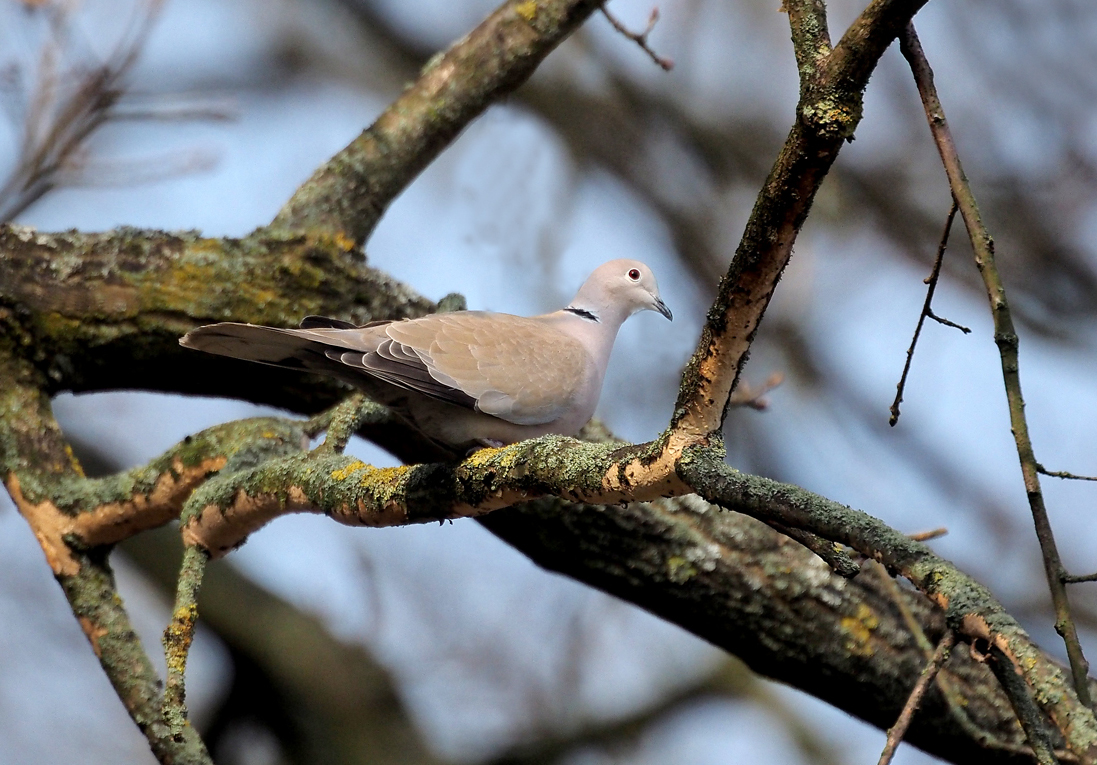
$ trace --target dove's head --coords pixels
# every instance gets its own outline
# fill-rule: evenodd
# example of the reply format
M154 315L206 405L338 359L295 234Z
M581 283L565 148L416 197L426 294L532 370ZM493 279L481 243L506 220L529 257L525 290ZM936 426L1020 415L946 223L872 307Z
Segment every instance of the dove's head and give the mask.
M620 323L633 314L645 310L656 311L672 321L672 313L660 297L657 282L650 268L642 262L629 259L618 259L603 264L590 275L568 307L571 310L589 313L600 321Z

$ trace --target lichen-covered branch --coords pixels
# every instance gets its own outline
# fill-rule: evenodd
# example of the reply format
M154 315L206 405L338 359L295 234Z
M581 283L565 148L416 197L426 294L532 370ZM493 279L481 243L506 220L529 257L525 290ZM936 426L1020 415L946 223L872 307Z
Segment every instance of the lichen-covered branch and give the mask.
M436 306L324 236L257 234L240 239L207 239L194 232L164 232L129 229L93 234L71 232L44 234L23 226L0 225L0 331L17 341L20 352L46 374L47 392L128 389L170 390L203 395L229 395L252 400L263 397L265 388L282 389L282 394L268 403L301 411L319 411L344 396L345 387L269 369L275 386L257 386L250 365L235 366L179 347L177 338L198 324L227 319L279 326L296 326L305 314L323 313L362 323L375 319L414 317L434 310Z
M81 480L81 471L52 416L44 378L29 362L13 354L12 337L0 335L0 424L0 476L40 543L76 618L123 705L149 742L150 748L161 762L182 765L213 765L199 736L189 727L172 737L160 714L160 681L134 630L120 598L107 559L109 547L84 547L77 538L62 536L59 532L68 517L47 499L37 504L28 503L21 487L36 490L52 482L70 489Z
M167 679L162 706L162 714L173 736L180 736L187 723L187 710L185 704L185 670L198 619L197 604L197 594L201 586L208 555L198 547L187 547L178 576L177 590L171 619L162 637L167 670Z
M827 19L826 4L821 0L785 0L784 10L788 13L794 49L801 83L801 95L805 94L817 76L821 65L825 62L831 51L831 42Z
M213 555L222 555L239 545L251 533L277 516L293 512L318 512L351 526L392 526L477 516L520 502L547 496L608 504L682 495L690 490L674 473L663 470L665 459L645 464L657 444L622 447L618 444L589 443L558 436L547 436L496 449L482 449L460 463L436 463L380 469L328 449L268 460L250 470L224 473L197 489L188 500L181 519L184 542L201 547Z
M1019 625L992 596L988 590L933 553L928 547L902 534L873 517L796 487L738 472L700 449L687 453L679 464L684 479L709 501L758 518L808 530L830 540L840 542L882 563L888 570L903 575L945 611L948 626L969 639L984 640L1001 649L1019 669L1034 692L1037 701L1061 731L1069 747L1082 762L1097 762L1097 724L1091 711L1081 703L1060 667L1048 660Z
M722 281L696 349L685 371L672 424L673 429L700 435L715 432L722 425L730 395L735 386L761 320L791 254L793 245L819 188L844 142L850 139L861 117L862 93L881 55L926 0L874 0L826 57L820 54L825 32L824 19L815 6L805 0L789 7L800 68L817 69L816 75L803 82L796 121L757 198L736 253Z
M362 245L390 203L476 116L524 82L551 51L602 4L596 0L508 0L464 38L427 63L418 79L359 137L316 171L295 193L271 224L274 229L323 233L347 244L348 249Z
M199 484L222 469L260 462L308 446L298 423L274 418L258 418L216 426L187 439L147 465L106 478L88 479L75 472L60 475L32 470L5 470L9 490L21 513L29 519L55 573L73 573L79 568L73 545L88 548L116 543L147 529L155 528L179 517L184 501Z

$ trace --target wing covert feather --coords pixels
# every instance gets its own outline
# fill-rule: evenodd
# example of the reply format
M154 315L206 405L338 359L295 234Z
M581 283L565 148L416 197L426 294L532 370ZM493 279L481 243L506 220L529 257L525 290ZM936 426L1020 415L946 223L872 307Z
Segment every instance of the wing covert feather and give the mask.
M401 345L413 349L434 379L457 388L476 400L476 409L516 424L531 425L550 422L564 415L573 405L585 382L590 361L586 352L579 342L536 319L478 312L462 312L431 317L431 321L401 322L386 326L386 333Z

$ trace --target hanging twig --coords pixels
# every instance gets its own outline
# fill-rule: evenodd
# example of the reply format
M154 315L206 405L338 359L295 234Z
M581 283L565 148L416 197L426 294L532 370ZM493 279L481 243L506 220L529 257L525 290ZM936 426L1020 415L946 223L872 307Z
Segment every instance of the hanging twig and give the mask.
M1088 668L1071 614L1063 577L1067 575L1059 554L1042 495L1038 466L1029 435L1019 374L1019 340L1014 327L1003 282L996 266L993 240L984 224L971 188L963 169L933 81L933 74L911 22L899 36L901 51L909 64L920 95L932 134L943 162L955 203L965 223L975 255L975 259L989 298L1009 409L1011 425L1022 470L1023 480L1044 562L1045 571L1056 615L1056 631L1064 638L1076 693L1084 705L1093 706L1088 681Z
M900 415L900 406L916 345L927 317L945 325L955 327L967 334L972 330L935 315L930 308L938 281L953 221L958 208L954 198L948 214L933 267L929 276L924 280L928 287L923 307L917 322L911 342L906 355L906 359L899 383L897 385L897 393L891 406L889 424L895 427Z
M932 657L923 670L908 698L896 722L888 731L886 743L877 765L887 765L891 762L896 750L911 722L914 714L938 671L947 659L955 640L955 634L950 631L940 641Z
M666 71L672 70L674 63L671 58L658 55L648 44L648 38L660 18L658 7L653 7L645 30L639 34L631 31L602 5L601 11L617 32L636 43L659 66Z

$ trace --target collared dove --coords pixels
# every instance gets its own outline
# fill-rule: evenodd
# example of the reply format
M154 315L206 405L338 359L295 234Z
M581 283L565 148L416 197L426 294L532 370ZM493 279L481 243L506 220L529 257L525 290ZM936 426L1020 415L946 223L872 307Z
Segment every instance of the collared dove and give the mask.
M196 328L179 340L182 346L220 355L330 375L362 388L394 410L427 436L454 447L503 444L547 434L575 435L594 413L617 331L627 318L642 310L653 310L672 320L672 313L660 297L654 274L644 263L623 259L606 262L592 273L568 306L556 312L532 317L477 311L434 314L411 320L373 322L359 327L340 320L311 316L303 320L298 330L234 323L220 323Z

